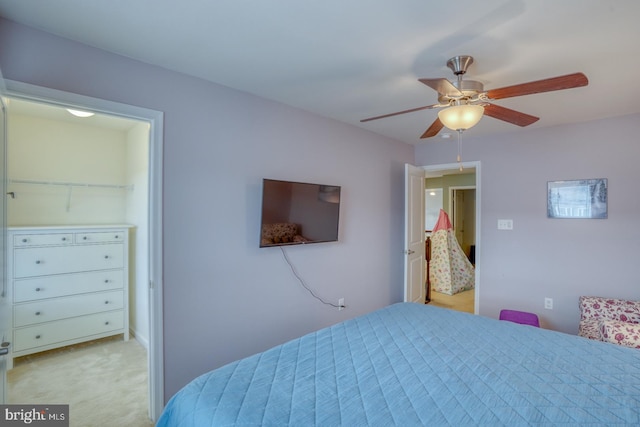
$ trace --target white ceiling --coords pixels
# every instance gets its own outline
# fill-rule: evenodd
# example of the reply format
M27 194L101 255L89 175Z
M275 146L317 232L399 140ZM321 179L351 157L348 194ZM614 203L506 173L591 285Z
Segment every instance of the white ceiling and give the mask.
M427 110L360 124L360 119L437 103L436 92L419 82L417 78L455 78L445 63L450 57L465 54L476 58L465 77L482 82L487 90L581 71L590 79L587 87L500 100L495 103L541 118L530 129L640 112L638 73L640 69L640 2L633 0L470 0L444 1L408 0L335 0L311 1L289 0L121 0L99 1L75 0L0 0L0 16L52 33L165 68L189 74L367 129L410 144L429 143L418 138L437 116L437 110ZM480 135L519 130L516 126L487 117L466 133Z

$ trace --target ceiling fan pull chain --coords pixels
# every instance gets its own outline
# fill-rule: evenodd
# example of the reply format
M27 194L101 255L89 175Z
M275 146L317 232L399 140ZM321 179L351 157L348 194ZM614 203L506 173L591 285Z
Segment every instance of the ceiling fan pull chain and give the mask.
M462 132L464 132L460 129L456 132L458 132L458 142L457 140L458 147L457 145L458 152L457 157L457 161L459 164L459 170L461 171L464 169L463 168L461 160L461 153L462 149L461 144L461 140Z

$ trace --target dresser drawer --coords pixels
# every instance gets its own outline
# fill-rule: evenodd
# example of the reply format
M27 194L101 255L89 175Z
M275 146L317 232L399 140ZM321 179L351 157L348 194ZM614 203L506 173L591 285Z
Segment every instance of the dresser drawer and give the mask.
M92 335L102 334L122 329L124 325L124 314L123 310L95 314L51 322L17 329L14 330L14 351L19 352L58 343L62 346L65 341L75 340L85 337L89 340Z
M124 244L97 244L82 246L23 248L15 248L14 253L14 278L29 277L75 272L99 270L120 268L124 267Z
M109 292L78 295L54 299L43 300L15 305L14 308L14 327L20 327L45 322L86 315L89 314L122 309L124 305L123 294L123 290Z
M100 243L115 242L115 243L124 241L125 238L124 231L112 231L108 232L84 232L75 234L75 243Z
M14 303L45 299L49 298L94 292L122 289L124 286L124 272L121 270L108 270L103 271L69 274L22 279L14 281L13 286Z
M50 233L48 234L24 234L14 235L13 242L14 247L44 246L51 245L64 245L73 243L73 234L69 233Z

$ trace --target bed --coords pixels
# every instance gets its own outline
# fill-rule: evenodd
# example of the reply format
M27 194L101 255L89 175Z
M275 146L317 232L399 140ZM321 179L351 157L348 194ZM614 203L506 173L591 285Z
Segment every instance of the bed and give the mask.
M195 379L170 399L156 426L178 427L286 425L309 426L467 425L640 425L640 351L567 334L414 303L398 303L302 337L214 370Z

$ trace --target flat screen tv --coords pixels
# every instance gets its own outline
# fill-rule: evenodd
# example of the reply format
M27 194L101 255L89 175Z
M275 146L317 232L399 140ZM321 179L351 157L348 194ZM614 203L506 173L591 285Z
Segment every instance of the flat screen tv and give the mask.
M261 219L260 247L305 244L338 241L338 234L341 186L263 179Z

